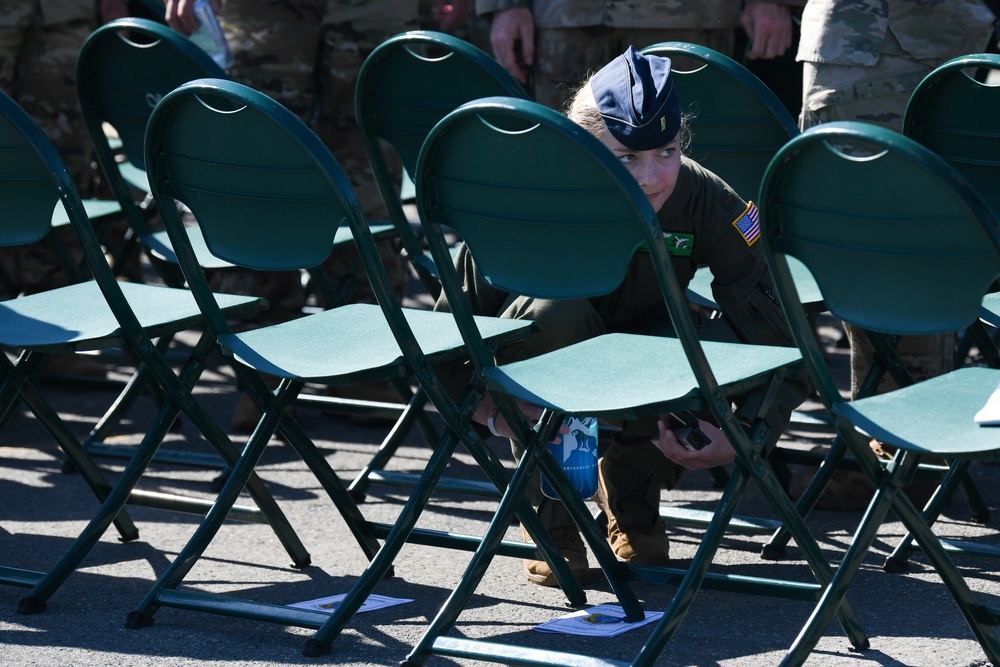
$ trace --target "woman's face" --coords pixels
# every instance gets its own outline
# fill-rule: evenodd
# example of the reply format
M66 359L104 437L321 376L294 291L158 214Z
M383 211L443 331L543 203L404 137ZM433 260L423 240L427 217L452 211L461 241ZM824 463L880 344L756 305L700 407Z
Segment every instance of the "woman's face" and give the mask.
M658 212L674 190L681 165L680 134L664 146L655 149L638 151L625 147L610 132L606 131L598 138L626 167L642 188L654 210Z

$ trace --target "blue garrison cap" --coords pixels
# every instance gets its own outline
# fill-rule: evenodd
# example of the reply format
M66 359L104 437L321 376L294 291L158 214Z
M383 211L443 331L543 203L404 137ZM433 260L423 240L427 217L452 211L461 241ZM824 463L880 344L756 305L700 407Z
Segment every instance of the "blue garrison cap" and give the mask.
M670 75L671 63L669 58L642 54L630 46L626 52L606 65L591 78L591 86L599 112L612 135L626 147L635 150L651 150L665 145L675 137L680 127L681 113L678 98Z

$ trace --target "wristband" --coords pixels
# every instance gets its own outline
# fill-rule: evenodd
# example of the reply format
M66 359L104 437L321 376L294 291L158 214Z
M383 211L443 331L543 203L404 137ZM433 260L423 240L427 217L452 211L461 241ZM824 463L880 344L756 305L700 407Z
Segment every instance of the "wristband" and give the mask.
M500 437L504 437L496 430L495 421L495 417L497 416L498 410L497 405L492 405L488 412L487 421L487 427L490 432L495 436Z

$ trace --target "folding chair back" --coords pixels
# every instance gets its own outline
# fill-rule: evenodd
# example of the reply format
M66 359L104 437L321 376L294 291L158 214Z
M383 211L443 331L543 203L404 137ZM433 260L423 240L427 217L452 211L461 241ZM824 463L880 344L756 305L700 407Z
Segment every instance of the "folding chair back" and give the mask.
M762 176L768 164L778 149L799 132L795 121L775 94L747 68L725 55L706 47L685 42L663 42L643 48L643 53L667 57L682 63L695 63L695 69L672 66L672 76L692 138L686 152L693 159L719 176L744 199L756 201ZM712 274L706 267L698 270L688 287L689 298L697 304L719 310L711 291ZM801 287L808 290L815 307L821 310L821 299L806 273L799 271Z
M158 172L169 176L151 184L157 201L177 200L187 206L197 219L208 221L202 227L206 245L214 255L230 263L256 270L274 271L318 267L331 252L335 234L349 212L339 194L343 184L329 182L315 164L320 157L333 158L307 150L290 138L307 136L315 142L314 135L303 125L291 125L285 134L259 131L272 123L261 111L281 106L257 91L242 88L240 92L255 99L255 105L243 109L224 96L213 96L208 92L174 98L170 114L162 113L148 131L146 156L157 161ZM216 332L228 330L223 321L213 320ZM223 87L223 80L211 79L216 86ZM331 174L341 174L340 169L329 169ZM171 212L164 212L164 217L177 217ZM190 287L198 293L198 284Z
M995 186L1000 180L1000 86L988 80L1000 75L1000 54L971 54L948 61L927 75L912 93L904 116L903 133L926 146L945 159L969 181L989 203L995 215L1000 221L1000 190ZM998 347L998 329L1000 325L1000 308L994 300L984 300L981 320L965 330L956 347L955 364L961 365L966 363L974 345L981 356L991 367L1000 367L1000 351Z
M947 161L967 179L990 204L995 214L1000 218L1000 190L996 186L1000 179L1000 86L987 83L986 78L992 73L995 77L1000 70L1000 54L972 54L953 59L943 64L926 76L912 93L904 115L903 133L929 148Z
M992 241L997 231L985 222L990 220L990 210L963 178L947 167L929 151L894 133L861 127L854 123L826 124L789 147L771 165L762 202L768 212L772 249L800 259L812 271L831 313L846 322L868 330L900 335L940 333L959 330L975 318L983 295L997 268L997 254Z
M25 136L23 118L20 114L4 114L0 119L0 144L4 149L0 154L0 199L5 205L4 225L0 225L0 246L10 246L30 243L43 239L49 231L53 211L60 202L60 196L57 184L53 183L45 163ZM13 100L4 99L5 106L13 105Z
M518 294L553 299L583 298L612 292L622 281L634 252L645 239L636 217L655 227L655 215L635 181L617 178L620 168L591 134L561 116L546 116L547 121L558 124L561 132L549 132L514 112L508 116L503 107L492 106L480 116L467 106L462 121L450 120L446 142L441 132L420 156L424 172L429 174L418 194L418 205L429 211L423 218L431 227L450 227L469 245L484 276L494 287ZM524 108L511 102L511 110L519 112ZM429 236L429 243L444 237L436 234ZM564 261L554 261L555 248ZM573 222L562 225L552 223L560 219Z
M93 32L82 46L77 62L77 92L83 116L94 147L97 160L110 189L121 205L130 226L168 284L182 285L176 269L176 258L164 233L152 230L147 220L148 211L143 208L145 194L149 191L145 173L143 142L148 118L154 107L164 95L183 83L197 78L212 77L225 78L225 74L209 56L184 36L161 23L139 18L124 18L107 23ZM197 228L192 228L192 238L202 263L211 268L226 268L228 264L212 257L199 241ZM118 135L114 145L105 130L104 124L110 125Z
M401 189L415 173L418 153L428 133L442 117L465 102L494 95L508 95L527 99L528 95L518 82L489 55L465 41L447 34L430 31L409 31L387 40L369 55L359 73L355 95L356 118L377 185L409 259L431 293L435 296L439 290L433 266L412 229L402 206ZM398 156L404 170L403 184L395 182L381 142L388 144Z
M671 73L692 137L689 153L690 157L722 178L745 199L756 199L764 171L776 151L799 132L795 120L771 90L751 72L738 62L710 48L684 42L662 42L642 49L645 54L662 56L696 64L695 69L678 69L675 63Z

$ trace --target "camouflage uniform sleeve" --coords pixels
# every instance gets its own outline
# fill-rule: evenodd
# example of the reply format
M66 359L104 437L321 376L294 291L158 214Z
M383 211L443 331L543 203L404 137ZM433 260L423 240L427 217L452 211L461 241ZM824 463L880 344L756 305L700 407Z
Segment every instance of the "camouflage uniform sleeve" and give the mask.
M475 13L480 16L487 15L510 9L519 8L531 8L532 4L531 0L475 0Z

